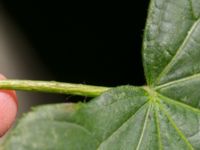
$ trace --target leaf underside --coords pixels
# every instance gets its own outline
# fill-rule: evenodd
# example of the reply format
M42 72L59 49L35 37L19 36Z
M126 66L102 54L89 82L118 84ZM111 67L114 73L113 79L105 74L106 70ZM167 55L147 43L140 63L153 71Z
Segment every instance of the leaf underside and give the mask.
M93 99L90 103L48 105L36 108L22 119L17 126L0 147L0 150L51 150L123 150L182 150L196 150L200 149L200 55L200 0L152 0L149 9L149 13L144 36L143 49L143 60L146 78L148 86L141 87L125 86L114 88Z

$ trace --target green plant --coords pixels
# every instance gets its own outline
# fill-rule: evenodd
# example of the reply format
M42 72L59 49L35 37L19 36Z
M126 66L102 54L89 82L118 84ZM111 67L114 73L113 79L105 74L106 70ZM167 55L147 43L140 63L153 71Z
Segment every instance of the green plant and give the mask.
M71 94L96 97L88 103L66 104L62 104L42 106L35 108L23 118L19 122L17 126L5 140L1 146L0 149L4 150L27 150L50 149L89 150L97 149L101 150L134 149L138 150L143 149L150 149L154 150L161 149L177 150L188 149L200 149L200 93L199 89L200 85L200 0L151 0L150 8L144 36L143 47L143 60L147 85L142 87L126 86L111 88L52 82L8 80L0 81L0 88L36 91L41 91Z

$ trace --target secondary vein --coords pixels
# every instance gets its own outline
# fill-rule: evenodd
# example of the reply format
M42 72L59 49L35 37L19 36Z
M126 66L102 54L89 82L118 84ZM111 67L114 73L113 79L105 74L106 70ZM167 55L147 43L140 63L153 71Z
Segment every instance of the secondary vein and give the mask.
M136 148L136 150L139 150L140 146L141 146L142 140L144 136L145 131L147 126L149 114L152 107L152 104L150 104L148 109L146 115L143 126L140 138L138 144Z
M156 125L158 136L158 138L159 150L162 150L163 148L161 138L160 128L158 114L158 109L157 111L158 107L158 105L157 103L155 108L154 106L155 110L155 114L153 115L155 115Z
M173 119L171 117L167 112L164 107L164 106L161 105L163 104L159 104L160 109L163 110L164 113L168 119L172 126L176 131L178 134L182 139L188 146L188 147L190 150L194 150L193 146L192 145L187 139L186 137L182 132L177 126Z
M154 89L157 90L167 87L179 84L180 83L186 82L192 80L196 78L200 78L200 73L196 73L198 74L193 74L193 75L178 79L178 80L171 81L161 85L155 87Z
M200 19L198 19L198 21L197 19L191 27L189 31L187 36L186 37L183 41L179 48L177 49L175 54L168 63L162 71L158 76L157 81L156 79L155 84L158 84L163 76L167 74L170 70L174 64L177 58L177 56L178 58L180 54L186 45L190 38L192 34L193 33L200 22Z
M128 118L127 119L124 123L123 121L123 125L122 123L114 132L111 133L113 134L111 134L105 139L100 143L97 149L98 150L100 150L102 145L103 145L103 143L107 141L109 139L115 134L116 134L119 129L128 122L131 118L135 117L136 113L137 113L141 110L144 109L142 108L149 104L149 102L146 102L137 110Z

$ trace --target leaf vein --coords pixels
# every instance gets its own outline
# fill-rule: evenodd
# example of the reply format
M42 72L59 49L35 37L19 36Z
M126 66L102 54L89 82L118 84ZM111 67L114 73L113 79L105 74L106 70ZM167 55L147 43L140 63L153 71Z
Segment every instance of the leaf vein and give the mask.
M162 100L166 102L177 106L177 105L184 108L194 112L197 113L199 113L200 115L200 110L196 108L186 104L178 101L179 100L175 100L160 94L160 93L157 92L157 93L160 97Z
M142 140L144 136L145 131L147 126L148 121L148 117L151 109L152 108L152 104L151 104L148 109L146 114L143 126L140 138L138 144L136 148L136 150L139 150L140 146L141 146Z
M122 124L113 132L105 139L101 142L97 148L97 150L100 150L101 145L109 139L115 134L116 134L119 129L128 122L131 118L135 116L135 114L139 112L142 108L146 106L149 102L148 101L146 102L138 109L129 117L128 117L126 121L122 122L124 123Z
M178 58L183 49L186 45L190 38L192 34L195 30L196 29L198 24L200 23L200 19L197 19L191 27L189 31L188 32L187 36L185 38L182 43L176 51L176 53L175 54L164 68L158 76L158 77L155 82L154 84L159 84L160 81L162 77L168 73L174 64L177 58L177 56Z
M193 74L193 75L178 79L178 80L171 81L169 82L155 87L154 89L157 90L170 86L174 85L175 83L175 85L179 83L186 82L193 79L198 78L200 78L200 73L196 73L198 74Z
M190 149L190 150L194 150L193 146L192 145L187 139L185 135L183 133L177 126L173 119L171 117L167 112L164 107L164 106L161 105L163 104L159 104L160 109L163 110L164 113L168 119L173 128L175 129L178 134L182 139L188 146Z
M162 150L163 149L162 145L161 136L159 123L158 112L157 108L156 108L155 112L154 116L155 114L156 125L158 136L158 138L159 150Z

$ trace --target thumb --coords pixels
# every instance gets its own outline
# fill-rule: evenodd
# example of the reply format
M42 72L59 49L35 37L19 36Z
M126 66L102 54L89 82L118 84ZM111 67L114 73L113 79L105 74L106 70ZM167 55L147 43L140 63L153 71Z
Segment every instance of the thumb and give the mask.
M4 135L8 130L11 126L15 120L15 119L17 112L18 105L17 101L17 97L15 91L11 90L0 90L0 137ZM7 79L2 75L0 74L0 80Z

